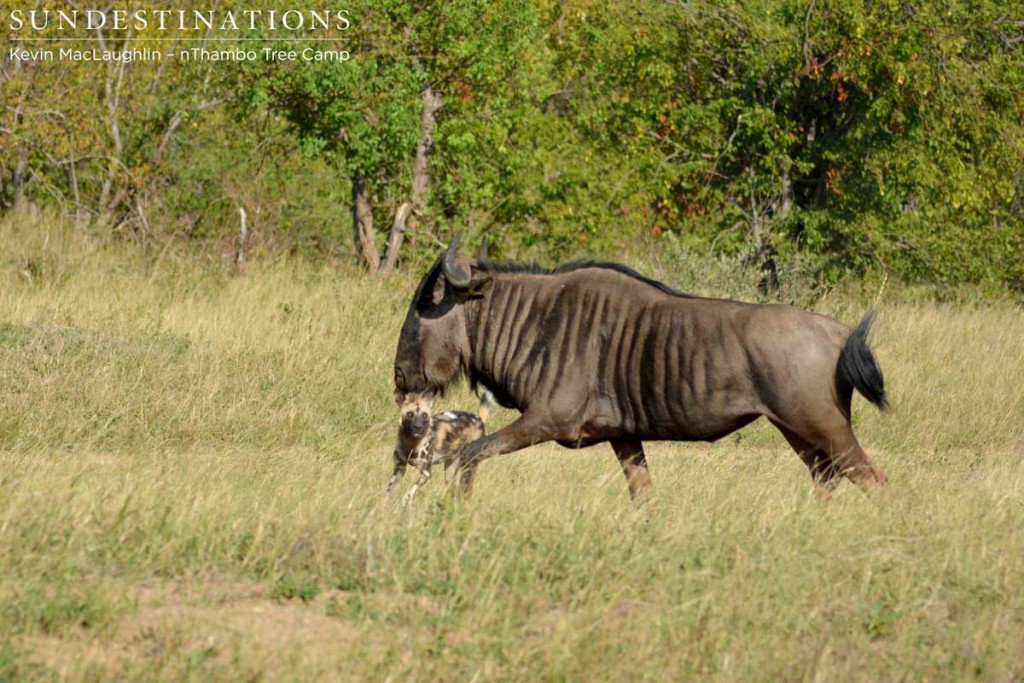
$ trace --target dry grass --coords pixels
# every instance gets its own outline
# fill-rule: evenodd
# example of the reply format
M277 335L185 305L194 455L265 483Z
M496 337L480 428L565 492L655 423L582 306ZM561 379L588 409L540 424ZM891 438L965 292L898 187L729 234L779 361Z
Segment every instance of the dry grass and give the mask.
M546 446L484 464L471 505L450 504L436 481L404 512L382 503L396 414L390 398L390 359L412 281L399 277L383 283L293 262L226 276L218 264L191 264L171 250L154 260L125 247L100 247L61 229L0 225L0 679L268 680L537 680L1020 679L1024 674L1024 318L1012 305L973 308L882 303L874 346L887 375L894 411L884 416L856 400L857 434L894 483L888 495L872 500L845 484L827 505L814 499L806 471L771 428L756 426L715 444L655 444L650 451L659 509L648 521L633 513L615 460L606 447L574 453ZM838 298L816 306L853 323L867 306ZM448 403L471 410L474 401L457 391Z

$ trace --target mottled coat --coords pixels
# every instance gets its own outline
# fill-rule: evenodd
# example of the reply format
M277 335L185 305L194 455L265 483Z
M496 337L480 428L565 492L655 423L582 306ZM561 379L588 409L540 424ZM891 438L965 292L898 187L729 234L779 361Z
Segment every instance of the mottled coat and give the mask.
M486 392L482 397L479 415L463 411L446 411L435 415L431 414L430 400L422 395L406 394L400 399L401 418L393 456L394 469L387 488L387 494L391 493L404 474L407 467L411 466L421 474L406 495L405 502L409 501L422 486L430 481L432 465L440 463L447 469L453 462L459 451L473 441L485 435L491 399Z

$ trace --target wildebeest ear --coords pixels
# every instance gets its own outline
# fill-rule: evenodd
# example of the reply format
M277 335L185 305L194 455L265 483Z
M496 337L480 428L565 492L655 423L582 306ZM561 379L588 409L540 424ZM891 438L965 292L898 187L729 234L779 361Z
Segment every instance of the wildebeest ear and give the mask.
M446 288L446 282L445 278L438 277L434 285L431 297L431 303L435 306L440 305L444 299Z
M471 298L483 295L492 283L491 277L487 275L481 275L475 272L469 285L463 292L463 298Z
M486 275L479 275L474 268L473 274L468 284L464 287L451 286L455 301L469 299L482 295L491 284L491 278ZM435 306L439 306L444 300L446 293L446 279L440 277L434 286L431 298L431 303Z

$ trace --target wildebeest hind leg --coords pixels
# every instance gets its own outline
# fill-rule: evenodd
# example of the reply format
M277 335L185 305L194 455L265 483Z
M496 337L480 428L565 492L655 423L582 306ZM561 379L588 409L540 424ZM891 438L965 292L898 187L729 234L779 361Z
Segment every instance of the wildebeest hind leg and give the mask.
M799 433L777 422L772 422L781 432L809 469L817 485L821 487L820 491L826 495L837 486L840 476L844 475L864 491L887 484L884 474L873 464L860 446L848 424L821 434L815 433Z
M839 463L842 474L864 491L868 491L888 485L887 479L880 469L875 466L858 443L851 430L848 430L847 439L838 440L833 451L833 459Z
M654 492L641 440L614 439L610 441L627 481L631 498L635 505L641 508L654 503Z
M827 499L832 491L838 483L838 478L841 472L835 465L831 457L825 450L817 448L794 432L779 424L773 422L808 468L815 483L819 497Z

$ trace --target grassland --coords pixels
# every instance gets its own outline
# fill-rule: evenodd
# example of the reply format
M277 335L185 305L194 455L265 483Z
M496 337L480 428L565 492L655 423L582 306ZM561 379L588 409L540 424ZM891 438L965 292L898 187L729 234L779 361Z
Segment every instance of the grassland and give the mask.
M284 261L235 273L218 262L194 262L174 246L152 253L96 242L51 224L0 224L0 680L688 680L1020 680L1024 667L1024 312L1010 304L966 307L831 295L812 305L852 323L874 302L881 311L874 346L886 373L894 411L884 416L856 398L855 417L861 441L892 481L891 491L875 500L844 484L827 504L814 498L807 472L778 435L758 424L716 444L656 444L649 450L659 507L648 520L634 514L617 464L607 448L570 452L544 446L483 465L471 504L448 504L440 483L429 485L406 511L382 502L396 416L391 399L391 358L413 276L373 282L344 269ZM444 405L472 409L473 399L464 390L449 396Z

